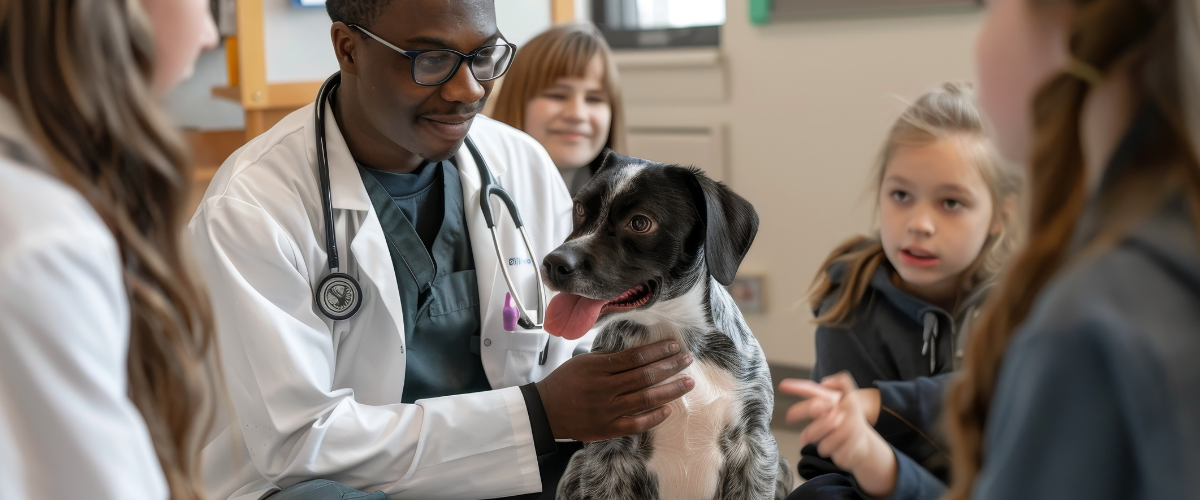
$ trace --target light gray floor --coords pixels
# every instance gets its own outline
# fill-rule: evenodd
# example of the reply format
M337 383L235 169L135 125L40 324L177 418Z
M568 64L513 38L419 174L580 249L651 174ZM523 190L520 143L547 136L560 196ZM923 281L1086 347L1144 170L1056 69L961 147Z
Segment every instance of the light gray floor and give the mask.
M800 401L799 397L779 393L777 389L774 395L775 405L772 420L771 431L775 437L782 457L786 459L795 478L797 486L804 481L798 476L796 467L800 457L799 450L799 434L806 422L794 424L788 424L785 420L786 411L791 405ZM785 378L794 378L807 379L809 375L809 369L804 367L798 367L774 364L769 364L773 386L777 388L781 380Z
M786 429L773 428L772 433L775 437L778 446L780 451L780 456L787 460L795 480L793 488L800 485L804 480L797 475L796 467L800 457L798 440L800 432Z

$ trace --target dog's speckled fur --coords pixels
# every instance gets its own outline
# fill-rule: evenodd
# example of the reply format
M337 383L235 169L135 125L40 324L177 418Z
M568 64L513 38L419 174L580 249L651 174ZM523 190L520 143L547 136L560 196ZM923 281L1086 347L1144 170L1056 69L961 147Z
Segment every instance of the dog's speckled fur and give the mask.
M598 299L611 298L640 283L652 284L653 300L638 309L601 316L593 352L615 352L668 339L678 340L684 352L692 353L695 362L676 377L689 376L696 381L693 391L669 405L673 412L662 424L643 434L587 444L572 459L558 487L559 500L763 500L785 498L793 480L787 463L779 458L776 444L769 430L773 401L771 381L762 351L724 287L747 250L757 228L757 217L747 202L694 169L655 163L606 152L596 176L576 197L575 232L553 255L570 252L579 271L563 277L547 272L547 283L555 289ZM621 233L630 214L646 214L658 224L654 241L640 241L641 235ZM548 272L554 264L549 256L546 262Z

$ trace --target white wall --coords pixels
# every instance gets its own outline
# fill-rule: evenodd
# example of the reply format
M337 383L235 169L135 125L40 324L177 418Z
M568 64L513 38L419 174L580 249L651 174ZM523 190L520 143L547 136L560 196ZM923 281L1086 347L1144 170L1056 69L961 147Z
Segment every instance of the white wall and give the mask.
M323 7L294 7L290 0L264 0L264 27L268 82L313 81L323 80L338 68L329 37L330 20ZM224 50L215 50L201 56L194 76L166 97L168 110L180 126L198 129L244 129L244 118L239 105L211 97L211 87L227 85ZM521 45L551 25L550 0L495 0L499 27L509 40Z
M522 46L535 36L551 26L551 11L550 0L495 0L498 27L510 42Z
M339 68L332 47L330 36L331 21L323 7L295 7L290 0L263 0L265 54L267 69L267 81L271 83L302 81L322 81Z
M767 313L746 317L770 361L810 367L814 358L811 315L802 301L819 264L833 247L849 236L871 229L873 201L865 194L868 174L887 128L909 101L941 81L971 79L971 46L981 18L978 13L777 22L764 26L749 25L747 0L729 0L719 65L711 70L722 76L714 79L699 68L684 69L706 85L726 88L700 89L677 83L679 95L724 96L708 104L656 104L652 99L636 100L640 90L628 86L671 81L644 69L620 69L635 102L628 104L629 125L674 126L720 122L727 128L726 182L754 204L762 220L758 236L741 270L766 275Z

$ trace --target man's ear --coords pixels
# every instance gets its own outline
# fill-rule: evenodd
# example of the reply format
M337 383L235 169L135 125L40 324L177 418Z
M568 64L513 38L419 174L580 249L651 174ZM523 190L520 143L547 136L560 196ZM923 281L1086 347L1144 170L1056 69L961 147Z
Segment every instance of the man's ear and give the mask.
M357 75L355 50L361 47L360 39L357 35L356 30L339 21L334 23L331 27L330 34L333 47L337 59L342 73L347 74Z
M709 178L698 169L690 169L692 176L695 180L694 201L699 212L705 232L704 239L704 254L709 273L722 285L727 286L731 284L742 261L752 244L757 232L759 221L756 211L750 203L723 184Z

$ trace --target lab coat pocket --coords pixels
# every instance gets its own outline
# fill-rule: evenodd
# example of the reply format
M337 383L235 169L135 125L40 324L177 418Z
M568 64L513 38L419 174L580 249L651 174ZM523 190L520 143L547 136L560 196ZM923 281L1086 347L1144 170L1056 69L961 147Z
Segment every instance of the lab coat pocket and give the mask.
M546 344L549 334L539 331L518 331L514 332L501 332L509 337L503 385L507 387L522 385L532 382L532 374L540 359L540 355Z

